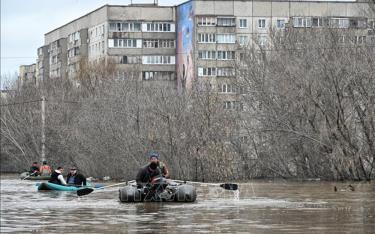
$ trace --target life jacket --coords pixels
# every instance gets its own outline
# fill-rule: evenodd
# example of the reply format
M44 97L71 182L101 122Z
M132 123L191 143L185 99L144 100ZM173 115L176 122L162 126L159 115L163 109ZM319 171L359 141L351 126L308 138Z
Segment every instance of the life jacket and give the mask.
M51 177L49 181L47 182L58 184L62 185L61 184L61 183L59 179L58 178L59 174L60 175L62 174L55 171L53 171L51 175Z
M48 165L43 165L41 166L40 167L40 174L43 175L51 175L51 173L52 171L50 166Z

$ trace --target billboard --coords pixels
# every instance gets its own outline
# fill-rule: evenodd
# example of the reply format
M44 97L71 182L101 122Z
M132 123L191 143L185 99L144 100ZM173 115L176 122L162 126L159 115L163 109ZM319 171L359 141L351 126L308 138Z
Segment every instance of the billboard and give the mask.
M193 65L194 57L193 50L194 22L194 18L193 1L189 1L177 7L177 59L176 63L177 79L177 87L179 92L182 92L184 90L191 90L192 84L194 77L194 63Z

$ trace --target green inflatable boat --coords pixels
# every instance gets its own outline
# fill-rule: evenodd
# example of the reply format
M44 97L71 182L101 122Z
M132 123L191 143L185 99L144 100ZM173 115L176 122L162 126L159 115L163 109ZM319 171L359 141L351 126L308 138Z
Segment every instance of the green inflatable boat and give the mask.
M20 174L20 179L25 180L48 180L50 179L50 175L44 176L38 176L30 175L30 173L28 172L24 172Z

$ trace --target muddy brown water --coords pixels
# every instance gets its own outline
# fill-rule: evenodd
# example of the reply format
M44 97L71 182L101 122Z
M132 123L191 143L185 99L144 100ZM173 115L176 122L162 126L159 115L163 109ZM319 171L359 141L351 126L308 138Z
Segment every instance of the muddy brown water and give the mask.
M118 199L118 188L111 188L95 191L89 195L78 198L74 192L37 192L36 181L22 181L15 175L1 175L1 233L310 233L375 233L375 183L351 183L356 191L350 191L346 189L349 183L329 182L296 182L274 181L254 181L250 183L240 183L239 194L224 190L218 186L209 186L205 185L197 186L198 197L195 203L144 203L130 204L120 203ZM338 192L334 192L334 185L338 188Z

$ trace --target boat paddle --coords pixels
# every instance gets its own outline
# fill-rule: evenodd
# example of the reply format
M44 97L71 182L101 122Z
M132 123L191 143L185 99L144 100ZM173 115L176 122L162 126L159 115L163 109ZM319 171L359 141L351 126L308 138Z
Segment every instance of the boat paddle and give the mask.
M126 181L128 182L124 182L110 185L104 186L97 188L84 188L77 190L77 194L78 196L82 196L87 195L91 193L95 190L96 190L112 187L121 185L131 183L135 181Z
M34 172L30 174L21 180L24 180L34 175L37 171Z
M226 190L233 190L233 191L238 189L238 184L232 183L225 183L221 184L215 183L209 183L199 182L189 181L173 180L171 181L173 181L181 183L199 184L213 185L215 185L213 186L220 185L218 186Z

